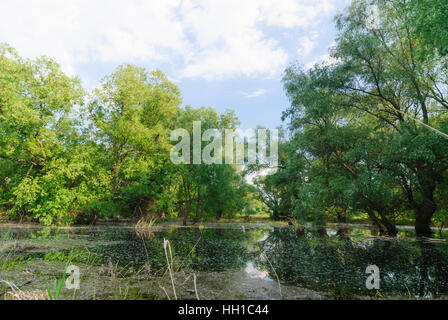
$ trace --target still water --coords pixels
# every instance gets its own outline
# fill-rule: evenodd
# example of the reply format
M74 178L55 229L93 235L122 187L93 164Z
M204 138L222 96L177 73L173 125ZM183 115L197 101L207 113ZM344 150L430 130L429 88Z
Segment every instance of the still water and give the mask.
M129 225L113 225L62 229L31 226L0 225L0 279L12 283L24 290L46 290L46 285L52 288L54 280L61 279L67 261L80 268L80 289L74 290L62 289L61 299L184 299L404 299L448 299L448 242L444 233L436 233L436 239L416 240L410 228L402 228L398 239L379 238L376 231L366 227L346 227L308 228L300 233L291 228L264 224L206 224L199 228L182 228L177 225L164 224L150 230L136 230ZM380 271L380 289L367 290L366 285L366 268L370 265L377 265ZM8 284L0 282L0 296L8 289Z

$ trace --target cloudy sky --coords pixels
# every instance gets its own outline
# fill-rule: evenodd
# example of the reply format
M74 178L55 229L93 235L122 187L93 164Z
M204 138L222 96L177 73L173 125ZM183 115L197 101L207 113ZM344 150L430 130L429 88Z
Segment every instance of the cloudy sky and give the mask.
M284 68L295 61L307 66L324 59L335 35L333 16L343 10L350 0L132 0L72 0L68 1L52 0L0 0L0 42L5 42L16 48L22 56L33 58L44 54L56 58L66 73L79 75L87 89L95 88L104 76L111 73L121 63L132 63L150 69L160 69L181 88L183 104L195 107L210 106L221 112L228 108L235 109L242 123L242 128L249 128L261 125L272 128L281 124L281 113L289 105L282 88L281 79Z

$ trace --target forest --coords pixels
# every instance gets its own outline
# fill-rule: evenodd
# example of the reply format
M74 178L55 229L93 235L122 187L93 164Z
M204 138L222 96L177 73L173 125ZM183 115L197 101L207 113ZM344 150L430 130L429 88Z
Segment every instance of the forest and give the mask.
M271 219L286 221L300 228L309 222L319 227L331 222L367 221L377 227L382 235L396 236L398 224L414 225L417 236L431 236L433 226L448 226L448 26L448 3L444 0L400 0L382 1L378 26L372 27L366 24L366 11L371 1L354 0L344 13L335 17L337 34L327 60L308 69L295 62L284 71L283 85L290 102L282 117L284 127L280 128L279 163L276 171L267 175L263 163L240 166L227 164L217 165L172 164L169 156L174 144L169 137L173 130L183 128L192 133L194 121L201 121L202 130L217 129L222 132L239 127L239 121L233 109L220 114L211 107L182 107L182 93L160 70L151 71L125 63L103 79L100 86L91 92L83 88L80 78L65 75L57 61L45 56L33 60L22 58L15 49L3 43L0 48L0 219L65 226L123 219L176 219L188 224L269 213ZM255 183L248 183L248 175L256 175Z

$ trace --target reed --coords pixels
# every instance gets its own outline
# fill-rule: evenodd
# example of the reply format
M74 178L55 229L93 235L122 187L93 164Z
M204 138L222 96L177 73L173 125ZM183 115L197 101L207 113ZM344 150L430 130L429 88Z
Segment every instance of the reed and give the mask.
M26 301L33 300L49 300L49 297L47 293L43 291L39 290L27 291L23 291L13 283L4 280L0 280L0 282L4 282L6 284L10 287L10 291L9 291L4 294L4 300L23 300L21 301L28 300Z
M152 217L142 216L138 221L135 226L135 229L139 231L140 230L149 230L153 229L156 223L157 223L157 219Z

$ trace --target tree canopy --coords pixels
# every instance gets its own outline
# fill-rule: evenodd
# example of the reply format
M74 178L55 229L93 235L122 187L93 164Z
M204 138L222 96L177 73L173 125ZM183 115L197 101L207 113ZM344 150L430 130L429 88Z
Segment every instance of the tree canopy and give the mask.
M45 57L30 61L22 59L13 48L3 45L0 49L0 203L3 212L22 220L36 221L49 225L53 224L64 225L80 222L94 222L97 218L136 217L150 215L157 217L178 216L185 220L193 217L196 222L203 217L215 217L230 216L242 212L245 206L248 187L233 165L174 165L169 158L173 145L169 138L173 129L180 128L192 129L193 121L201 121L203 131L209 128L216 128L222 131L236 128L238 121L232 110L220 115L212 108L180 108L181 96L178 88L160 71L149 71L132 65L120 65L113 74L104 78L100 87L88 94L84 91L78 78L72 78L64 74L55 60Z
M445 192L447 184L448 155L447 78L447 62L442 45L448 38L444 32L427 34L424 25L412 24L418 17L429 14L428 24L435 24L444 13L445 4L434 7L423 1L418 4L396 0L380 1L357 0L335 19L338 32L335 44L330 53L333 61L317 64L308 71L298 65L292 65L286 71L283 79L285 90L291 102L290 108L284 112L283 117L287 122L291 137L285 144L287 155L278 172L264 181L264 190L276 190L278 194L271 208L283 207L283 215L295 217L299 220L312 220L322 223L334 216L344 223L347 212L364 212L385 233L392 235L397 233L395 223L400 216L413 212L417 235L431 235L430 227L433 214L446 212ZM375 4L381 5L379 28L369 28L366 14L368 7ZM432 47L434 55L421 54ZM414 6L416 11L407 9Z

